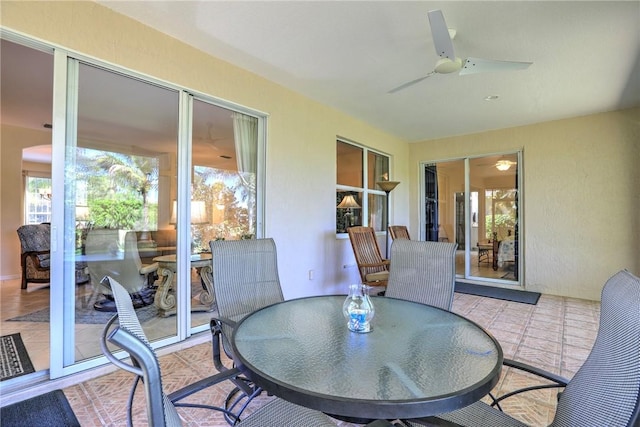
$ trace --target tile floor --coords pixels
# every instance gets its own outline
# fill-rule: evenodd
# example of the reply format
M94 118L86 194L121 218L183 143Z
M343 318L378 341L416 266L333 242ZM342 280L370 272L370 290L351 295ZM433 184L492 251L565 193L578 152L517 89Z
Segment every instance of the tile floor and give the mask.
M453 311L480 324L493 334L502 345L505 357L529 363L570 378L579 368L591 349L598 327L600 308L599 302L543 295L536 306L460 294L456 294ZM63 389L83 426L125 426L126 404L131 376L123 370ZM170 392L211 374L212 368L210 344L201 344L160 358L165 390ZM506 401L503 406L506 411L531 426L547 426L553 418L557 390L546 390L528 393L527 399L516 398ZM227 426L218 412L197 409L184 408L179 410L187 426ZM501 394L537 380L531 376L505 368L494 393ZM222 402L229 389L229 383L218 387L208 389L192 397L190 401ZM136 397L134 425L145 425L144 398L140 392ZM252 404L252 409L266 401L268 397L262 396ZM349 425L336 422L341 426Z

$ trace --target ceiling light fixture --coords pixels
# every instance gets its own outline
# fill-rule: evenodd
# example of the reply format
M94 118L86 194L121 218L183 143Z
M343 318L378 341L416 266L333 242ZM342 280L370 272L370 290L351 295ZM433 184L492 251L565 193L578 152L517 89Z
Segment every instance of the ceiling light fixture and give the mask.
M512 162L508 160L501 159L496 162L495 167L500 171L505 171L509 170L512 164Z
M497 95L489 95L484 98L485 101L491 101L496 100L500 97Z

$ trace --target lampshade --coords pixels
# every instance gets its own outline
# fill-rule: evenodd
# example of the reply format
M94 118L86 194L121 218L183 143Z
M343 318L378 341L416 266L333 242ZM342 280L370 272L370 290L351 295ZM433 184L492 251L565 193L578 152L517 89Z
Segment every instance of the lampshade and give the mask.
M204 224L208 222L206 212L205 201L191 201L191 224Z
M89 214L89 210L88 206L83 206L79 205L75 207L75 217L76 221L87 221L90 219Z
M393 181L377 181L376 184L377 185L384 191L388 193L392 191L401 182Z
M354 198L354 196L352 195L348 195L346 196L345 196L337 207L338 208L361 208L361 207Z
M192 200L191 203L191 224L204 224L208 222L206 212L205 202ZM172 211L170 222L172 224L176 224L177 220L177 201L174 201Z
M502 159L501 159L496 162L495 167L500 171L505 171L509 170L512 164L512 162L508 160Z

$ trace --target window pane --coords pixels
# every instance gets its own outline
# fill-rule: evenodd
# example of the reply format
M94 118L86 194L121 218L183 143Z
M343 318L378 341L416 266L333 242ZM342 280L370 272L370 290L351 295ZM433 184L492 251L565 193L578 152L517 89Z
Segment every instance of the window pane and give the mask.
M389 158L373 152L368 152L368 171L367 188L372 189L379 190L375 183L378 181L389 181Z
M25 200L25 224L37 224L51 221L51 178L27 177Z
M369 208L369 226L374 228L375 231L384 231L384 227L386 211L386 195L369 194L368 198Z
M337 184L363 188L363 150L356 146L339 141L337 141Z
M336 212L337 233L346 233L346 229L349 227L362 225L362 194L357 192L350 192L338 191L336 194L336 203L337 207Z
M196 252L210 251L209 241L218 239L235 240L256 237L256 175L257 153L257 118L238 113L198 100L194 100L193 109L194 114L193 141L193 161L194 167L192 201L204 202L206 218L198 223L192 223L194 248Z

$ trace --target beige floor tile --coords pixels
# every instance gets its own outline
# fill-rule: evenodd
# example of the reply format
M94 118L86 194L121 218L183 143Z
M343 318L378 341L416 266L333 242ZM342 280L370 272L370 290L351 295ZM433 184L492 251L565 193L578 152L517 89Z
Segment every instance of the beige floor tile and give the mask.
M575 374L589 353L596 335L600 312L600 303L546 295L542 295L536 306L462 294L455 294L453 311L474 321L486 329L501 343L505 357L521 361L570 378ZM117 371L64 390L82 426L126 426L126 406L133 375L123 371ZM48 323L26 322L7 322L9 318L41 309L48 305L49 288L45 286L31 287L26 292L19 290L19 281L2 282L1 295L0 331L4 334L29 330L22 338L38 370L48 368L49 332ZM209 375L214 371L210 344L205 343L160 357L165 391L170 392ZM506 411L534 427L547 425L552 421L555 410L556 390L529 392L525 398L508 399L502 404ZM180 407L179 412L186 426L227 426L220 412ZM98 325L79 325L76 331L78 338L77 353L84 356L101 353L95 339L102 327ZM494 391L501 394L518 386L535 383L538 379L505 367ZM231 384L227 382L199 393L186 400L196 403L221 405L231 388ZM175 317L153 319L144 325L145 331L152 340L175 331ZM139 389L134 400L134 425L146 425L143 392ZM212 313L195 313L192 318L192 324L207 324ZM254 401L247 409L249 413L271 398L265 395ZM352 424L335 421L340 427L352 427Z

